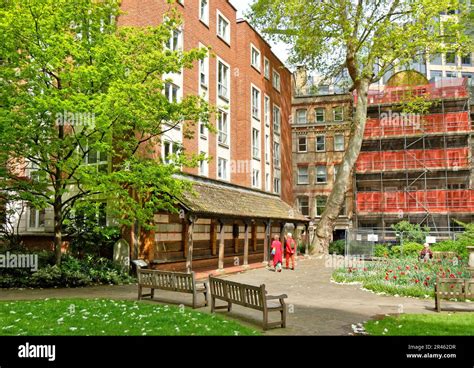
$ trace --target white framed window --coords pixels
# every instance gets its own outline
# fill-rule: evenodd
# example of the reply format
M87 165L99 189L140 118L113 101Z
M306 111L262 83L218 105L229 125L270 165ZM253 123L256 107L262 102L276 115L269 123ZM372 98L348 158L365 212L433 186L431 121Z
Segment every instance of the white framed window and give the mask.
M273 81L272 83L274 88L278 91L282 90L281 89L281 82L280 75L277 71L273 70Z
M173 51L178 51L182 49L182 32L180 29L176 29L172 31L170 38L166 43L165 45L168 50Z
M252 185L253 187L258 188L260 187L260 171L257 169L253 169L252 178Z
M166 97L170 103L174 103L178 102L178 98L180 87L173 83L167 82L166 84L165 82L164 93Z
M309 184L309 170L308 166L301 166L299 167L298 168L298 176L297 181L298 185L305 185Z
M303 153L303 152L307 152L307 137L305 136L301 137L298 137L298 152Z
M261 54L259 50L252 44L251 45L251 66L255 68L256 70L260 72L261 66Z
M344 151L345 149L345 138L343 134L336 134L334 137L334 150L337 151Z
M326 151L326 140L324 135L318 135L320 136L316 136L316 151L318 152L322 152Z
M334 107L333 110L333 121L338 122L344 121L343 120L344 116L343 115L343 109L340 105L339 107Z
M265 189L266 191L270 191L271 190L270 185L270 174L268 173L266 173L265 178Z
M228 162L226 159L218 157L218 178L224 180L228 180L228 169L227 164L228 166Z
M316 183L318 184L327 183L327 167L325 166L317 166L316 169Z
M273 111L273 130L275 134L280 134L281 124L281 111L279 107L275 105L274 104Z
M271 117L270 108L270 97L266 95L264 97L264 117L265 125L269 127L270 125L270 115Z
M219 59L217 67L218 68L217 73L218 95L221 98L228 101L230 99L229 88L230 79L229 76L230 71L229 66L225 64L220 60Z
M309 216L309 197L307 196L300 196L302 197L298 197L298 209L301 214L305 216Z
M84 158L84 164L88 166L93 166L96 168L97 172L103 173L107 173L108 171L108 157L106 153L104 152L100 152L92 148L87 148L88 151Z
M39 230L44 228L45 226L45 209L37 209L31 205L28 205L28 228L31 230Z
M326 119L325 114L325 109L323 108L316 108L315 111L315 119L317 123L324 123Z
M299 124L306 124L307 122L307 110L305 109L300 109L296 110L296 123Z
M230 44L230 23L228 19L219 11L217 11L217 35L222 39L228 44Z
M273 151L274 163L274 167L276 168L280 168L280 153L281 155L280 149L280 145L278 142L274 142Z
M268 80L270 80L270 62L268 58L264 57L264 77Z
M199 61L199 82L201 86L202 87L206 89L208 88L209 78L209 58L207 55L206 57L200 60Z
M325 196L319 196L315 198L315 201L316 217L321 217L326 207L327 199L327 197Z
M260 160L260 133L258 129L253 128L252 131L252 157L255 159Z
M203 176L207 176L208 174L208 164L207 160L204 159L199 162L199 174ZM202 151L199 153L202 155L206 155L206 153Z
M273 190L274 188L274 193L279 194L280 194L281 188L281 179L277 177L275 177L273 181L273 186L274 184Z
M257 88L252 86L252 92L251 90L252 98L252 117L255 119L260 121L260 112L261 100L260 96L261 92Z
M217 123L218 133L218 143L221 145L228 146L229 142L228 136L229 122L229 117L227 112L223 110L219 110L218 116L217 119L218 125Z
M169 164L173 163L172 156L175 155L179 155L181 151L181 146L179 143L170 141L171 140L165 140L163 141L162 154L162 158L164 163Z
M266 134L265 137L265 161L268 165L270 162L270 149L269 151L270 143L270 138L268 134Z
M209 24L209 0L200 0L199 3L199 19L204 23L207 25Z

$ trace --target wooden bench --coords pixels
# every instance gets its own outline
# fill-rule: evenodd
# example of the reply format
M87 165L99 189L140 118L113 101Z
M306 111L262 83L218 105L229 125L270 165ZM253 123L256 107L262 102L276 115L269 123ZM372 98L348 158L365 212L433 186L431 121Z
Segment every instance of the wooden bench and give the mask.
M474 299L474 279L450 278L438 278L435 285L435 307L438 313L441 311L441 300L457 299L461 301L468 299Z
M287 298L287 295L271 296L267 295L267 291L265 289L265 285L255 286L225 280L209 276L210 283L211 303L211 312L214 313L216 309L226 309L230 312L232 308L232 303L263 312L263 328L266 330L271 327L286 327L286 307L284 299ZM281 321L269 323L268 318L269 312L280 312L281 316ZM216 299L226 302L228 306L216 306Z
M456 252L444 251L433 251L433 259L453 259L458 257L457 253Z
M172 291L176 292L189 293L193 295L193 308L197 308L197 297L200 293L204 294L205 302L206 307L208 304L208 291L207 282L200 282L196 281L194 272L189 273L173 272L143 269L137 269L138 283L138 299L140 300L144 297L148 297L154 298L154 290L156 289ZM142 294L142 288L150 288L150 294Z

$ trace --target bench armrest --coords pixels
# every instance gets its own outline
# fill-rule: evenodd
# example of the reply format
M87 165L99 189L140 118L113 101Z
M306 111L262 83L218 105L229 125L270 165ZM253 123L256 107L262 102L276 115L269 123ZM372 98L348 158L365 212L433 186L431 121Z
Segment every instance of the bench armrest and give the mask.
M268 295L266 296L266 300L272 300L279 299L281 300L287 298L289 297L285 294L283 294L276 296Z

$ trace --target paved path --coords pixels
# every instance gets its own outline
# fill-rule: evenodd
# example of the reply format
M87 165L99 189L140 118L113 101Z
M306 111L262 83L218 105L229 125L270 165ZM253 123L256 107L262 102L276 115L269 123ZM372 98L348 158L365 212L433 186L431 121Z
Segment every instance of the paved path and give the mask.
M363 322L378 315L397 313L401 307L405 313L435 313L433 299L420 299L377 295L363 290L357 285L341 285L330 282L332 269L325 267L323 259L313 259L309 260L300 260L296 270L284 270L280 274L266 269L258 269L224 277L234 281L258 285L265 283L269 294L288 294L289 314L286 329L273 329L264 333L270 335L346 335L352 332L351 325ZM73 289L26 290L0 290L0 300L58 298L106 298L135 300L137 295L137 288L134 284L125 286L104 286ZM238 321L256 328L261 327L262 313L234 305L232 313L218 312ZM191 305L191 295L159 291L154 294L160 302ZM445 303L457 310L468 308L473 309L474 305L466 303ZM209 312L209 307L199 310Z

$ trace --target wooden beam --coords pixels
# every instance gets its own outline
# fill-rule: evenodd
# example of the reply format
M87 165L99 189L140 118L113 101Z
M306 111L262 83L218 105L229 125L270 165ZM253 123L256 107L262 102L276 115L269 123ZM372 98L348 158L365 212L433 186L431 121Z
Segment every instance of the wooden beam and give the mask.
M265 226L264 245L264 254L263 263L268 265L269 253L269 239L270 233L271 221L267 221L266 223L265 221Z
M252 223L252 247L254 252L258 251L257 250L257 227L255 223Z
M218 266L218 270L223 272L224 268L224 261L225 241L225 227L223 222L220 223L219 240L219 251Z
M191 273L192 269L193 249L193 234L194 226L196 219L197 218L191 217L190 217L187 222L188 226L187 227L187 252L186 269L188 273Z
M244 267L248 267L248 263L249 245L249 226L247 222L245 222L244 227L245 227L244 242L244 252L243 265Z
M216 223L213 219L211 222L210 229L210 236L211 252L212 256L216 256L217 254L217 238Z

